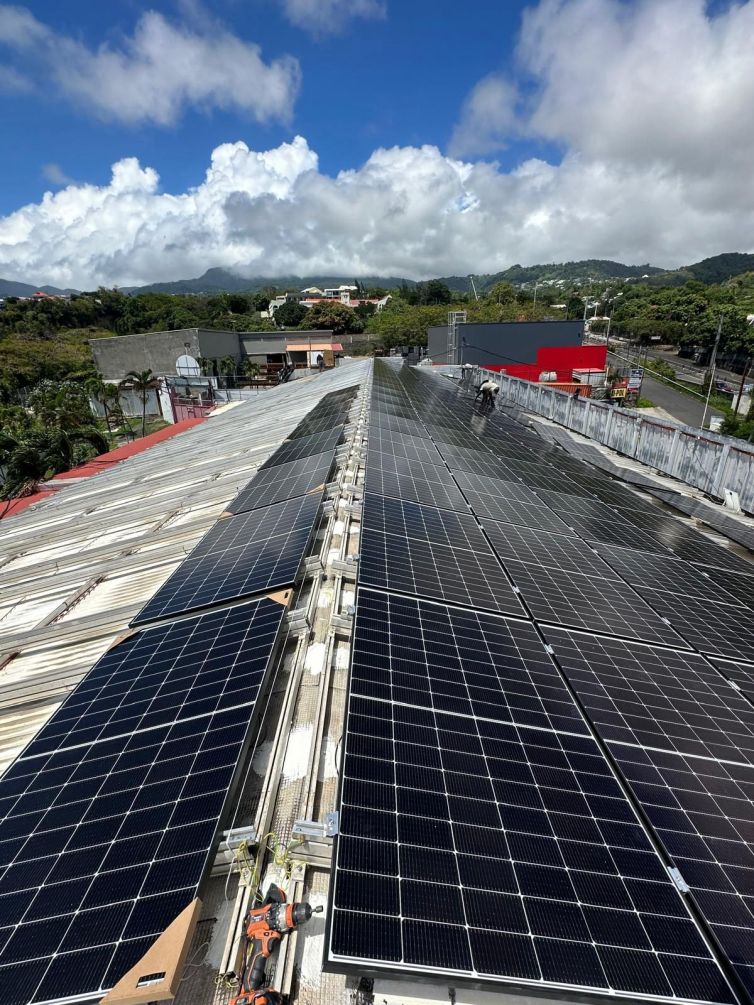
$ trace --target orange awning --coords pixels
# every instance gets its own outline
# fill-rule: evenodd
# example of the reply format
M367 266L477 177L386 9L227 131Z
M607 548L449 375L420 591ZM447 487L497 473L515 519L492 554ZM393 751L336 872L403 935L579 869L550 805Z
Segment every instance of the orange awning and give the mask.
M289 343L286 347L288 351L322 351L326 350L335 351L342 351L342 344L330 342L321 342L313 341L302 343Z

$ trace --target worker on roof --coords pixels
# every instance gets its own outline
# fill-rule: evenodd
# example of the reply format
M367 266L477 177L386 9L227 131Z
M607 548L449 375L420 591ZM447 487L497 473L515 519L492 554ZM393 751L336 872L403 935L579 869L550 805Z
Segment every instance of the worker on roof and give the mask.
M481 407L483 410L487 408L494 411L496 397L500 390L499 385L493 381L488 379L483 382L479 387L477 397L481 394L482 399L482 403Z

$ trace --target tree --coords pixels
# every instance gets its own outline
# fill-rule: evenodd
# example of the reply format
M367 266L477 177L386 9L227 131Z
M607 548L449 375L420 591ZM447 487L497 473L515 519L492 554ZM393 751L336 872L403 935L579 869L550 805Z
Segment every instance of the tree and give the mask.
M227 355L219 361L218 368L220 373L227 378L228 386L233 378L236 375L238 366L236 358L230 355Z
M142 405L142 415L141 434L143 438L146 434L146 414L148 398L150 391L157 391L161 385L161 380L153 374L150 368L143 371L129 371L124 379L119 384L120 388L134 391L140 396Z
M233 314L245 314L249 311L250 303L249 298L239 293L229 293L226 298L227 310Z
M448 286L439 280L430 280L416 285L417 304L426 305L449 304L453 298L452 293Z
M268 310L271 297L263 292L256 292L250 299L251 308L255 311L260 312Z
M260 364L253 360L248 356L244 356L241 361L238 368L239 372L243 375L250 378L254 378L258 376L260 372Z
M364 323L354 310L339 303L335 302L330 303L320 302L308 309L306 320L306 327L316 330L332 330L335 335L342 335L348 333L358 333L364 330Z
M486 295L487 300L500 304L511 304L515 302L516 298L516 291L512 284L504 281L500 281L492 286Z
M276 309L274 317L276 323L279 327L288 328L293 328L299 325L308 316L310 309L295 301L288 301Z

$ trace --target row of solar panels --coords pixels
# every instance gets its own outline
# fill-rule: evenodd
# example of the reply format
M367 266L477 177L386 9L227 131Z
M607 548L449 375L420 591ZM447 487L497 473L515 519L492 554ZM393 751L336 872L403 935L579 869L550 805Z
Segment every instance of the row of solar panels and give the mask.
M0 1001L5 1005L97 998L117 983L202 889L220 825L231 804L257 722L258 701L276 659L288 592L268 593L292 586L318 521L322 496L357 388L353 387L325 396L233 501L229 515L220 519L132 623L141 629L106 652L0 780Z
M482 418L468 399L421 372L375 364L355 631L341 797L341 818L327 959L335 969L400 971L554 991L726 1002L754 995L754 706L754 666L710 659L706 654L754 656L746 589L754 586L754 566L663 514L620 485L538 440L534 434L498 414ZM706 586L717 589L713 628L688 619L688 603L706 604ZM683 897L667 871L672 863L693 892Z

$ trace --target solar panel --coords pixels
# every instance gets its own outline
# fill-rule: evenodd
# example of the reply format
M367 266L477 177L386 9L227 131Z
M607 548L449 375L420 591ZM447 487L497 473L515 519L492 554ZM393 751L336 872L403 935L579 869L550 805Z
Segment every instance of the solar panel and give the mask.
M715 596L716 592L714 582L699 569L688 563L681 561L671 554L661 555L598 543L594 546L607 563L628 582L639 587L643 586L676 592L691 596L718 599L722 602L734 602L733 598L721 592L720 596Z
M710 659L710 662L723 674L730 680L736 683L750 699L754 699L754 663L749 664L743 662L731 661L716 659Z
M543 502L567 519L566 514L599 519L603 520L620 519L615 510L600 501L584 496L577 496L561 492L541 488L537 488L537 494Z
M97 1000L133 966L174 919L197 895L209 865L220 821L228 805L247 750L256 701L269 670L284 611L282 603L266 598L146 630L130 637L105 654L0 780L0 899L0 996L4 1005L25 1005L30 1001Z
M281 464L258 472L227 508L233 515L304 495L316 489L321 489L328 480L333 467L334 453L330 451Z
M570 532L567 524L563 521L546 506L524 501L499 498L489 495L480 498L479 494L466 492L472 507L480 518L488 517L492 519L517 525L566 535Z
M754 915L752 901L751 876L754 871L752 800L754 796L754 768L748 765L729 763L610 743L611 751L659 838L685 883L690 887L694 900L750 996L754 995Z
M726 570L722 570L712 567L704 567L703 571L715 585L714 590L714 599L723 602L728 602L728 597L732 597L738 602L750 607L754 608L754 576L743 575Z
M505 561L512 559L565 572L580 572L609 577L611 573L610 567L585 543L574 537L491 521L484 523L484 529L498 555Z
M620 636L626 639L639 639L683 647L681 636L662 620L652 608L633 592L632 588L601 577L571 573L565 577L560 571L506 559L505 566L536 620Z
M545 633L559 664L578 694L602 739L664 749L683 754L735 760L754 764L754 707L740 693L736 692L704 658L694 653L657 648L625 640L592 636L584 633L548 628Z
M429 434L425 432L422 424L415 418L410 419L400 416L393 416L377 411L373 411L370 416L370 428L377 426L402 433L429 438Z
M494 478L501 478L514 481L516 477L498 456L489 451L455 447L443 445L441 451L443 458L451 470L472 472L479 475Z
M403 539L412 538L431 542L450 547L488 552L488 545L477 523L471 515L421 505L402 500L381 496L366 492L361 523L362 528L398 536Z
M731 992L566 688L531 624L360 590L355 630L340 813L326 958L329 968L421 974L424 979L461 977L480 985L625 994L700 1001L732 1001Z
M717 544L700 533L683 528L683 535L676 534L672 536L661 533L657 535L675 555L687 561L706 566L711 566L745 574L751 574L754 567L751 563L740 557L733 551Z
M462 447L468 447L472 449L479 449L484 446L483 441L472 432L461 429L453 429L436 425L427 421L425 425L429 433L434 441L439 444L445 443Z
M130 624L136 625L260 592L266 592L293 584L312 535L321 504L321 492L219 520Z
M422 437L400 433L377 426L370 426L368 436L369 453L381 452L437 465L443 462L437 449L430 440Z
M450 603L503 613L524 616L523 608L489 546L483 540L478 551L452 548L426 540L403 538L364 529L361 539L359 574L359 584L441 600Z
M716 603L711 599L702 599L645 587L636 587L652 608L669 621L686 641L701 652L733 659L754 660L754 620L750 609L741 605Z
M468 506L460 491L447 470L438 466L422 464L418 462L408 462L409 470L398 471L396 462L406 459L375 453L370 456L366 474L366 490L380 495L396 497L440 508L468 512Z
M310 414L289 434L288 439L292 440L313 435L331 430L335 427L346 422L349 409L334 409L329 412L322 412L317 415Z
M650 532L644 531L621 519L617 514L608 520L603 520L593 517L569 513L561 516L585 541L609 543L615 546L622 546L668 555L668 550L658 537Z
M332 429L284 442L266 462L259 468L262 470L305 457L332 450L343 441L343 425L338 425Z
M540 504L539 497L531 490L519 482L488 477L465 471L455 470L453 475L463 492L470 497L470 493L493 497L487 504L492 507L496 498L508 500L526 502L534 504Z

